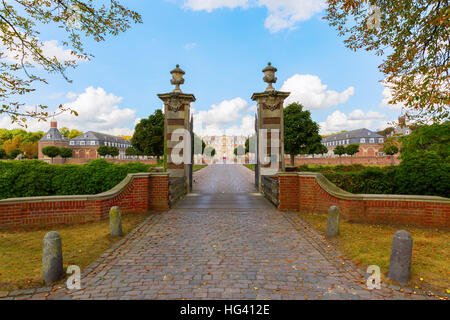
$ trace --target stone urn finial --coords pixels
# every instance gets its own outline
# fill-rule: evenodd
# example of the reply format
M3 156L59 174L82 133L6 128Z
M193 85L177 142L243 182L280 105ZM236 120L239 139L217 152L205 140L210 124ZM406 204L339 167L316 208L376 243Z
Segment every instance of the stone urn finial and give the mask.
M264 81L264 82L268 83L268 88L267 86L266 91L275 91L275 90L272 85L272 84L277 82L277 78L275 76L276 71L277 73L277 69L269 62L267 67L264 69L263 70L264 75L265 75L263 79Z
M186 73L180 68L181 67L177 64L175 69L170 72L172 75L171 84L174 85L175 85L175 90L174 88L173 92L181 93L180 85L184 84L184 80L183 75Z

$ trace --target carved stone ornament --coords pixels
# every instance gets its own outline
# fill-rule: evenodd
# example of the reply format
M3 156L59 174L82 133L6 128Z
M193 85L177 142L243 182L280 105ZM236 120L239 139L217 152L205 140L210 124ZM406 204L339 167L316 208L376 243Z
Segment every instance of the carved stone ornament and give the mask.
M279 108L280 102L279 98L276 97L272 95L270 95L265 102L265 106L271 111L273 111Z
M183 107L183 103L181 99L175 97L171 97L167 102L168 108L169 111L178 112Z

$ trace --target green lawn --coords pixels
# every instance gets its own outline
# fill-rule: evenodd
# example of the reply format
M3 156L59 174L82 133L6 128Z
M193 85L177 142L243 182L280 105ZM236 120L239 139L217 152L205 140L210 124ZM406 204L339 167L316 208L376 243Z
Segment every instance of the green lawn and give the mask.
M244 166L253 171L255 171L255 164L244 164Z

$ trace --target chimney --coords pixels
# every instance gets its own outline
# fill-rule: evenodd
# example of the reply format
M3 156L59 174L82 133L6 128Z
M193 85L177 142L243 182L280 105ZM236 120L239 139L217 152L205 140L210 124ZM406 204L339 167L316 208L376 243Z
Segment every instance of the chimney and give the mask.
M51 128L57 128L57 122L55 121L51 121Z
M398 120L400 127L404 127L406 124L406 120L405 116L400 116L398 119Z

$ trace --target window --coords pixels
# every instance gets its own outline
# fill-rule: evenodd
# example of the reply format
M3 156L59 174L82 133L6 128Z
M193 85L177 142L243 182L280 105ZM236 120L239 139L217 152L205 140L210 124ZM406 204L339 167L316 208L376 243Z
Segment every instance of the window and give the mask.
M75 145L75 141L70 141L70 145L73 145L71 146Z
M365 138L361 138L360 141L360 143L365 143Z
M91 144L93 146L97 145L96 144L96 142L95 141L91 141L90 145Z
M375 139L374 138L370 138L369 143L375 143Z
M410 130L406 130L406 135L409 135L410 134Z
M348 144L350 144L350 140L348 138L347 143Z
M80 141L80 145L85 145L87 143L84 141Z
M378 142L379 140L379 143L384 143L384 139L383 138L379 138Z

